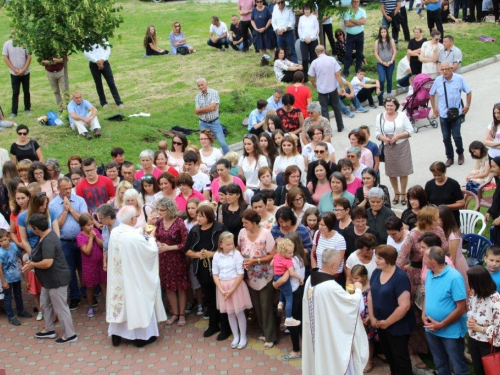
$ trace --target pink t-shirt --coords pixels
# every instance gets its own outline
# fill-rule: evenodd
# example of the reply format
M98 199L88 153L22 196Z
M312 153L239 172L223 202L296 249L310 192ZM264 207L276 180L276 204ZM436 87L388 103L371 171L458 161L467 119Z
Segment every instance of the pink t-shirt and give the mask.
M356 177L353 182L347 184L347 189L345 190L351 193L351 194L356 195L356 192L358 188L363 186L362 180Z
M293 260L288 258L283 257L281 254L278 253L277 252L273 258L273 264L274 274L279 276L285 274L286 271L291 267L293 267Z
M212 195L212 200L216 202L219 202L219 193L218 193L220 186L220 177L216 177L218 178L214 179L210 187ZM246 189L246 187L242 180L239 177L233 176L233 183L235 183L239 185L243 193Z
M243 15L241 15L240 20L243 21L250 21L251 19L252 11L255 6L255 4L254 0L238 0L238 5L241 11L250 11L250 13Z
M184 197L181 193L175 197L175 201L177 205L177 209L180 211L185 211L187 208L187 203L190 199L194 198L198 198L200 201L204 201L205 199L204 195L194 189L192 189L192 193L186 200Z
M314 205L318 205L321 198L325 193L331 192L331 187L329 182L328 182L324 184L319 184L316 186L316 190L313 194L312 188L313 190L313 187L312 182L309 182L307 186L311 195Z
M159 168L155 167L153 167L153 172L152 174L157 180L162 173L163 173ZM134 179L139 180L144 176L144 171L145 170L141 169L134 174Z

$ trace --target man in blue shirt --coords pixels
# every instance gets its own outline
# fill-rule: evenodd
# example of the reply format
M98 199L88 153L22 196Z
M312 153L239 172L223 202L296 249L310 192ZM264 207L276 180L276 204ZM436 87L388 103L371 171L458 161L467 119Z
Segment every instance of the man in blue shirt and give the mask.
M62 247L71 276L71 280L69 285L70 297L70 310L75 310L80 302L81 297L76 276L76 270L81 268L81 256L80 251L76 245L76 237L81 230L78 220L81 214L88 213L88 208L84 199L71 192L72 188L71 181L66 177L61 177L58 182L59 195L54 198L50 203L50 207L56 214L60 230L60 236Z
M449 118L448 109L453 108L458 109L459 115L466 115L470 107L471 101L471 90L461 75L453 73L451 65L447 60L441 64L440 71L442 75L436 78L430 91L431 100L431 105L435 116L440 118L441 129L447 157L446 167L450 167L454 162L454 152L451 140L453 136L458 156L458 165L464 164L464 151L461 133L461 121L460 116L454 119ZM460 96L463 91L466 95L466 105L464 107ZM438 102L436 107L436 94L438 97Z
M424 252L424 260L428 270L425 283L425 296L422 317L430 350L439 374L451 374L450 367L451 361L455 375L464 375L469 374L464 355L464 337L467 331L466 320L466 292L464 279L458 271L448 266L445 262L445 252L441 247L434 246Z
M275 89L274 94L270 97L267 100L268 104L267 106L267 110L276 110L283 107L282 98L283 94L283 90L281 89Z
M350 67L352 63L352 59L353 51L356 50L356 56L355 73L361 67L363 59L364 37L364 26L366 22L366 11L360 7L360 0L352 0L352 11L345 12L343 15L344 24L346 28L346 52L345 63L343 73L344 77L348 77Z
M249 116L248 125L248 129L249 133L259 136L263 129L264 124L267 111L267 106L268 102L265 100L257 100L257 108L252 111Z
M67 106L70 122L70 126L73 130L77 130L79 134L85 136L89 141L92 137L88 130L93 131L95 137L101 137L100 131L101 127L97 118L97 110L91 103L86 100L82 99L82 94L79 92L75 92L72 96L72 100Z

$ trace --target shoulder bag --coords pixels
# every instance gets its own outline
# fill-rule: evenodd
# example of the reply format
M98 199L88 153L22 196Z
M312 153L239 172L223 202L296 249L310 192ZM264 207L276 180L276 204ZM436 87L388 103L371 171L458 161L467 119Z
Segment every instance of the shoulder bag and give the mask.
M458 119L459 117L459 109L457 108L450 108L448 102L446 86L446 80L443 76L443 82L445 98L447 110L447 117L450 121L454 121Z
M500 367L500 352L495 352L495 348L492 343L491 346L491 354L490 354L486 356L482 357L482 362L484 370L485 375L497 375ZM493 336L494 340L495 336Z

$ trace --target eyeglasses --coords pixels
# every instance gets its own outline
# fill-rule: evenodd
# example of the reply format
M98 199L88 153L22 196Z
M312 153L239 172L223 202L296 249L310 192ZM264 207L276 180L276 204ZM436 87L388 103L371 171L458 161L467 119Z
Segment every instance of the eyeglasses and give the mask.
M347 155L347 158L356 158L356 155Z
M259 3L263 3L263 1L256 1L257 5Z
M44 172L34 172L33 175L36 176L43 176L44 174Z
M181 146L184 144L181 142L177 142L173 141L172 143L173 145L177 145Z
M318 154L322 154L325 153L325 150L315 150L314 153Z
M332 211L335 212L342 212L347 211L343 208L336 208Z
M440 71L447 71L451 70L451 68L441 68Z
M300 196L296 198L292 201L295 202L300 202L304 200L305 199L301 196Z
M154 177L150 175L146 175L142 177L141 180L141 181L145 181L150 182L154 181Z
M36 194L36 197L41 198L39 197L43 197L47 195L45 191L44 193L43 191L41 192Z
M27 132L19 132L16 134L21 135L26 135L29 133Z

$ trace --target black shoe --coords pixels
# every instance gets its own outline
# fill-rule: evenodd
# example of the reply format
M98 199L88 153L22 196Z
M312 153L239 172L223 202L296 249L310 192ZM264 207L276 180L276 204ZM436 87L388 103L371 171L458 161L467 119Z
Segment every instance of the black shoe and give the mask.
M71 300L69 305L69 309L72 311L76 310L79 304L80 304L80 300L74 299L72 300Z
M98 302L96 298L97 297L93 297L93 307L97 307L98 306Z
M207 338L212 336L216 333L220 331L220 328L217 327L217 328L210 327L204 332L203 337Z
M464 154L462 153L463 154L458 154L458 165L463 165L464 163Z
M338 131L339 133L343 131L344 129L344 127L340 128L338 128Z
M64 344L74 342L78 341L77 340L77 336L76 334L66 339L60 338L55 341L56 344Z
M446 168L448 168L452 165L454 164L454 160L449 158L448 158L445 164Z
M34 313L38 313L39 312L37 308L35 307L34 306L33 311Z
M135 346L140 348L145 346L156 341L157 339L157 337L156 336L152 336L147 340L143 340L137 339L133 342L135 342Z
M39 332L35 334L35 337L39 339L53 339L57 337L57 334L54 332L56 331L50 331L46 332Z
M100 288L99 290L94 292L94 297L100 296L102 294L102 290Z
M26 311L23 311L23 312L16 314L20 317L28 318L32 318L34 316Z
M227 339L231 334L231 332L229 331L221 331L217 337L217 341L223 341Z
M21 324L21 322L15 317L13 317L9 319L9 323L15 326L20 326Z
M119 346L121 342L121 337L117 335L113 335L111 336L112 340L112 345L115 347Z

